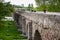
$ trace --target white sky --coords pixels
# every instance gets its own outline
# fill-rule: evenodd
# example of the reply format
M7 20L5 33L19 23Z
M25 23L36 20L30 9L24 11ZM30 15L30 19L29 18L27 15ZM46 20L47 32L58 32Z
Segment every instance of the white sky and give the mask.
M28 6L29 3L33 3L34 7L36 7L36 5L35 0L5 0L5 2L11 1L10 2L12 3L10 4L19 5L24 4L24 6Z

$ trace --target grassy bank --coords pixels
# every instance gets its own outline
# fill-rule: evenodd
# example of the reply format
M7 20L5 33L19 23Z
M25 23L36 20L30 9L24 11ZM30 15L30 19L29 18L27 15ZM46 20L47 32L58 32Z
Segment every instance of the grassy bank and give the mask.
M26 40L26 38L22 36L21 37L21 32L18 31L16 26L15 25L14 21L4 21L4 27L0 28L0 40Z

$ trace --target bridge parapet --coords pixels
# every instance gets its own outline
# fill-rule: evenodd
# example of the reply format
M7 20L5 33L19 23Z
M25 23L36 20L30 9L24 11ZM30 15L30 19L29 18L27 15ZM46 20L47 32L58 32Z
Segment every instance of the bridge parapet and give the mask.
M27 36L29 40L59 40L60 39L60 35L59 34L60 34L60 14L54 13L53 14L49 12L48 13L41 13L41 12L29 12L29 11L24 11L24 12L21 12L21 11L20 12L17 12L13 14L17 14L17 17L19 15L19 18L16 19L14 20L18 20L19 22L17 22L21 28L22 27L22 31L25 36ZM35 35L39 33L41 33L39 35ZM15 16L14 16L15 17ZM31 23L30 23L31 22ZM20 25L21 25L21 26ZM37 30L37 31L36 31ZM36 32L37 32L37 33ZM39 36L40 35L40 36Z

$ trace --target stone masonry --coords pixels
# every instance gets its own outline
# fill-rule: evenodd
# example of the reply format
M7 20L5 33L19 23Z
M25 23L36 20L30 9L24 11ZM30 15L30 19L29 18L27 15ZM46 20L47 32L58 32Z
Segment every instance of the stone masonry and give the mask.
M53 14L49 13L45 14L47 13L43 14L45 13L34 12L22 11L18 11L20 12L15 12L13 15L14 20L15 20L17 27L18 25L18 29L20 29L20 30L24 36L28 38L27 40L60 40L60 14L55 13Z

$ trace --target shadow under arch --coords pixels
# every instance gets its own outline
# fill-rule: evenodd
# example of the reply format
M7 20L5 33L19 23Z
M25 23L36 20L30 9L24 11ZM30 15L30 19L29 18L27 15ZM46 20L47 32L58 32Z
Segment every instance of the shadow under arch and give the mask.
M34 40L42 40L40 33L39 34L38 30L36 30L34 36Z

